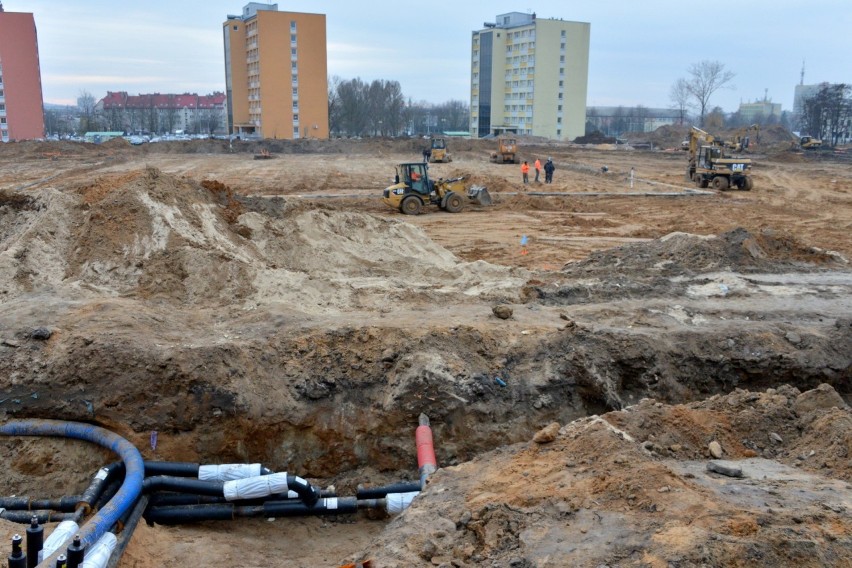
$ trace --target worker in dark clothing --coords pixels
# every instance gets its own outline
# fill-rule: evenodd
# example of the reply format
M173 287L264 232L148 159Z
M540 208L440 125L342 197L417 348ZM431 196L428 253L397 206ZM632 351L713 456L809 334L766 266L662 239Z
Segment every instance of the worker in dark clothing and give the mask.
M555 166L552 160L549 156L544 166L545 174L545 183L549 184L552 183L553 173L555 169Z

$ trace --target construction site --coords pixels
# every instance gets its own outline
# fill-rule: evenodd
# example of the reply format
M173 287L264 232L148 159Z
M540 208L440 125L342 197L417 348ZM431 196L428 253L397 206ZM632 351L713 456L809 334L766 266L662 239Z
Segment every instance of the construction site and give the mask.
M553 160L553 181L523 183L519 164L492 162L495 140L448 140L449 159L423 166L432 180L463 178L466 185L487 188L491 203L466 199L453 214L440 202L409 215L382 202L382 191L400 181L394 165L420 162L428 139L193 141L132 146L121 138L106 143L28 142L0 144L0 425L0 538L23 535L34 513L48 535L62 521L111 508L99 496L133 469L112 451L79 438L29 435L46 420L96 426L130 443L145 461L144 495L119 517L118 553L108 565L131 568L189 565L327 567L532 567L851 566L852 554L852 155L840 149L801 150L782 128L765 130L748 150L750 182L689 180L683 128L668 127L648 135L644 151L626 144L576 144L517 136L517 161ZM178 468L253 463L296 495L265 501L193 497L173 488L153 489L150 474ZM435 464L422 461L420 428L429 425Z

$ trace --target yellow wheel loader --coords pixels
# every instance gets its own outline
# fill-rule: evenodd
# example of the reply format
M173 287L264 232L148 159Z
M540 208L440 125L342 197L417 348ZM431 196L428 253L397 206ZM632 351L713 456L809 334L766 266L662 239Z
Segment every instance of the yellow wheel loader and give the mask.
M429 153L429 160L431 163L442 162L451 162L452 159L448 150L445 138L431 138L431 147Z
M495 163L512 163L516 164L521 162L517 156L517 143L515 138L499 138L497 151L491 153L490 156L491 161Z
M428 163L405 163L397 165L394 183L383 191L383 202L405 214L416 215L422 212L424 205L436 205L449 213L457 213L463 210L465 203L465 197L469 200L481 205L492 205L491 196L485 187L473 186L466 188L465 177L431 180L428 175Z

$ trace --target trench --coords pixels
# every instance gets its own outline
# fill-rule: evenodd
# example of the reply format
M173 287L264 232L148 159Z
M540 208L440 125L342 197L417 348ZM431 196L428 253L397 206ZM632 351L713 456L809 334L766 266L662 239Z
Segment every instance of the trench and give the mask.
M852 372L846 346L852 344L852 321L826 321L821 331L799 330L807 346L789 344L790 328L768 323L710 334L693 331L650 334L635 330L595 329L580 325L533 336L506 337L499 329L450 328L430 331L371 328L308 331L222 345L167 347L143 340L65 337L53 344L33 341L1 360L2 371L16 380L0 394L0 411L8 418L50 418L59 417L109 427L122 424L121 432L143 449L156 430L162 447L156 458L184 461L187 450L193 459L227 462L260 461L277 471L296 470L320 479L353 478L366 467L381 474L383 481L411 478L417 472L413 433L421 412L431 417L439 465L453 465L500 446L528 440L542 426L623 408L648 397L670 404L691 402L738 388L761 390L787 383L803 391L827 382L849 401Z

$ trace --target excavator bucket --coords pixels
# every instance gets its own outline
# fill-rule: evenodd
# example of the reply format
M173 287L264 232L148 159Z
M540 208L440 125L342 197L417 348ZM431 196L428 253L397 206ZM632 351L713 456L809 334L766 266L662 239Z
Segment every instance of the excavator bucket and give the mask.
M492 205L493 203L491 196L486 187L482 186L474 185L467 190L467 195L470 200L480 205Z

